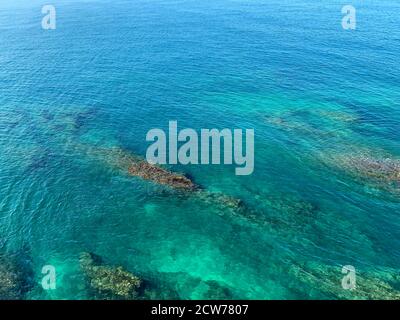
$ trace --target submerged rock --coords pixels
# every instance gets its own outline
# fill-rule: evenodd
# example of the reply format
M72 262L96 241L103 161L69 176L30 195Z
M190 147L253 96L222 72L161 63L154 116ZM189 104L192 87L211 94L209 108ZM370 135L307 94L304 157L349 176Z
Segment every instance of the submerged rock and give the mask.
M118 147L112 148L95 148L91 147L85 152L89 155L98 158L112 166L132 176L138 177L144 180L168 187L180 193L176 196L190 197L194 197L210 205L214 205L222 212L228 212L232 215L237 216L241 216L248 220L257 221L257 217L240 199L221 193L210 192L203 189L189 178L181 174L170 171L159 166L149 163L141 157L133 155ZM79 147L83 150L85 148Z
M351 155L349 156L339 157L343 166L348 169L360 175L374 179L382 181L392 182L396 182L400 183L400 160L388 158L374 158L370 156L366 155L359 155L355 156Z
M135 299L139 288L141 284L141 280L136 276L120 267L112 267L103 265L100 258L90 253L82 253L80 257L80 265L87 279L91 289L92 289L97 297L103 299Z
M32 289L33 283L33 273L31 267L26 264L25 257L20 256L20 254L13 256L6 255L4 254L0 254L0 300L17 300L24 299L27 292ZM25 261L20 261L21 258Z
M102 147L91 147L79 146L85 153L92 157L97 158L115 168L127 174L141 178L141 179L182 191L194 191L200 188L193 181L184 175L167 170L157 165L148 163L146 160L139 156L133 155L119 147L104 148Z
M184 272L170 273L160 272L152 273L141 279L120 267L111 267L103 264L100 257L90 253L82 253L80 257L80 265L88 282L89 288L92 298L106 300L114 299L125 300L174 300L187 299L194 297L204 299L232 299L233 296L230 288L214 280L203 280L200 278L194 277Z
M155 165L151 164L144 160L140 161L132 162L128 168L128 172L130 175L137 176L145 180L147 180L181 190L192 191L196 190L198 187L188 178L183 175L171 172Z
M324 161L330 165L346 172L357 179L370 183L380 188L396 194L400 192L400 160L389 156L377 155L369 151L352 153L335 154L330 156L322 155Z
M229 217L235 219L239 221L242 220L249 223L253 225L262 226L268 223L264 216L259 212L257 212L245 204L243 200L221 193L216 193L210 192L203 190L194 193L194 196L204 204L211 206L218 210L220 216Z
M208 191L203 189L190 179L181 174L169 171L157 165L150 164L141 157L130 153L118 147L111 148L99 147L91 147L85 152L89 155L102 160L112 167L114 167L123 172L160 185L166 186L179 193L172 194L177 197L189 198L201 201L203 204L211 206L218 210L219 215L245 222L261 227L272 224L286 224L281 218L273 216L266 216L264 212L255 210L246 205L244 201L238 198L221 193ZM295 213L301 216L313 217L315 209L311 203L291 200L286 197L282 199L267 199L270 208L280 211ZM166 194L171 195L168 191ZM81 147L82 151L85 148Z
M220 193L215 193L202 190L199 191L194 194L200 199L206 203L208 204L220 206L225 209L230 209L237 210L244 207L244 202L240 199L227 195Z
M16 270L15 265L0 256L0 300L14 300L21 299L22 295L20 288L20 283L21 281L19 272Z
M378 272L356 272L356 288L353 290L346 290L342 288L341 282L344 276L340 267L331 266L312 263L298 264L294 263L291 267L289 273L308 287L311 291L315 290L323 292L327 297L337 299L366 300L400 300L400 292L398 289L400 282L399 276L390 271Z
M249 206L240 199L223 194L204 191L200 191L195 194L205 203L214 206L221 211L221 216L230 217L239 221L241 220L252 225L264 228L266 227L281 228L287 230L288 227L297 229L312 223L316 216L319 212L319 208L314 204L306 200L297 197L286 195L279 195L264 197L262 199L262 208L256 209Z
M310 202L300 197L292 195L286 195L277 194L263 198L263 205L268 213L265 217L266 221L275 228L283 229L286 233L289 230L302 230L313 225L320 211L316 204Z

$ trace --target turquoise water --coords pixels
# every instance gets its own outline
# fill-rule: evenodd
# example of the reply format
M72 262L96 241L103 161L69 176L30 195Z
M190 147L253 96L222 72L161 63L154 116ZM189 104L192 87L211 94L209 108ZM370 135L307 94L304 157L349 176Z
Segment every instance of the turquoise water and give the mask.
M140 1L53 1L57 9L57 30L41 30L41 1L1 1L0 6L0 246L4 255L19 257L33 283L23 299L92 299L78 262L81 251L100 255L108 266L120 266L146 280L154 291L153 298L208 299L216 298L251 299L320 299L385 297L400 291L400 180L365 171L365 162L388 161L396 166L400 160L400 4L396 1L352 1L357 10L357 30L345 31L341 26L343 1L284 0ZM167 128L169 120L178 120L178 128L253 128L255 132L255 172L249 176L234 176L234 166L169 166L169 170L185 173L209 192L218 192L243 200L247 213L235 214L193 196L183 197L164 187L130 176L112 164L118 150L144 157L148 145L144 137L150 128ZM343 265L354 265L364 291L345 292L341 287ZM40 289L43 265L53 265L57 272L57 290Z

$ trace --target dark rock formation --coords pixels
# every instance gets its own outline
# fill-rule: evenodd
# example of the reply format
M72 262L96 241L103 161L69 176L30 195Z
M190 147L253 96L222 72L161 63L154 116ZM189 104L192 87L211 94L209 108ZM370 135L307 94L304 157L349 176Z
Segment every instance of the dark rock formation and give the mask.
M364 300L400 300L400 291L397 289L400 283L400 278L395 270L387 270L368 272L356 271L356 288L353 290L346 290L342 288L341 281L344 275L341 271L341 267L330 266L316 263L306 263L302 264L296 263L292 263L289 273L300 281L312 290L318 290L324 293L328 298L339 299Z
M33 283L33 272L31 268L30 262L25 255L19 253L14 255L0 253L0 300L17 300L24 299L27 292L32 289Z
M323 161L329 165L345 172L359 181L387 191L393 194L400 194L400 160L389 155L380 154L380 153L369 150L361 150L350 153L342 153L322 156Z
M155 165L151 164L144 160L140 161L132 161L131 165L128 168L128 172L130 175L137 176L145 180L147 180L173 188L185 191L193 191L198 188L192 181L183 175L171 172Z
M370 156L366 155L361 155L359 156L350 156L342 158L342 162L345 167L357 174L374 179L381 181L392 182L396 182L400 183L400 161L398 160L387 158L374 158Z
M103 265L100 258L90 253L82 253L80 257L80 265L96 298L103 299L136 299L138 290L141 284L141 280L136 276L120 267L112 267Z

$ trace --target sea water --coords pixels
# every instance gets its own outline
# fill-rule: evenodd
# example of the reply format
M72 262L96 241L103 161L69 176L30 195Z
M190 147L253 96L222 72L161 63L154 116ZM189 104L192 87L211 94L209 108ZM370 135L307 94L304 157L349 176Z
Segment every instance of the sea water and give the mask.
M90 252L101 257L107 266L120 266L150 283L154 298L209 299L217 298L252 299L326 299L357 296L342 289L342 266L354 266L356 275L373 283L388 282L391 293L399 289L400 205L398 184L364 175L352 159L389 159L396 162L400 157L400 4L396 1L351 1L357 11L356 30L342 29L342 1L282 0L225 0L53 1L57 11L56 30L43 30L41 26L43 1L20 1L2 0L0 4L0 242L2 255L18 256L33 284L25 294L25 299L93 299L79 264L79 253ZM225 194L241 200L246 208L235 214L195 197L182 196L157 184L131 176L113 164L119 149L130 155L146 156L146 133L153 128L168 128L168 121L178 121L182 128L255 129L255 161L254 174L236 177L233 165L173 165L168 170L185 174L208 192ZM41 285L43 266L55 266L57 283L56 290L44 290Z

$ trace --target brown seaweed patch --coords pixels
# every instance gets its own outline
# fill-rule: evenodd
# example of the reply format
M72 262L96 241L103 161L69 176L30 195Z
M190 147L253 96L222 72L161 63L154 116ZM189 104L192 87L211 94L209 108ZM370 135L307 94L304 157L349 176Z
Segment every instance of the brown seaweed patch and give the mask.
M151 164L141 157L130 153L119 147L106 148L102 147L88 147L80 146L88 155L102 160L111 166L132 176L138 177L144 180L149 181L183 191L194 191L200 188L193 181L184 175L170 171L154 164Z
M357 174L370 178L378 180L385 182L400 182L400 160L388 158L374 158L368 155L352 155L348 156L342 156L337 158L343 166L348 169Z
M14 300L21 299L22 295L20 289L20 275L14 264L4 258L0 258L0 300Z
M196 196L207 204L215 205L220 206L225 209L240 210L238 209L244 208L245 204L242 200L222 193L217 193L200 190L196 194Z
M27 265L25 260L29 258L25 256L21 257L19 252L16 256L10 256L7 254L0 254L0 300L17 300L24 299L26 293L32 289L33 283L32 278L33 280L32 269ZM24 263L20 262L23 261Z
M257 227L263 227L266 225L270 224L270 220L261 212L250 207L242 200L225 194L219 193L215 193L201 190L201 191L195 193L198 199L202 201L205 204L214 206L218 211L220 216L226 218L235 220L239 223L241 221Z
M314 204L300 198L287 196L270 196L263 199L263 203L264 209L257 210L247 205L243 200L223 194L201 191L197 193L201 199L207 204L214 205L220 210L222 216L227 215L237 219L241 219L247 222L260 227L270 226L283 228L290 227L301 228L312 223L319 211L319 210Z
M145 180L147 180L174 188L182 190L190 191L194 191L197 187L191 180L183 175L171 172L155 165L151 164L144 160L140 161L132 162L128 169L129 175L137 176Z
M251 222L255 223L260 223L259 219L253 210L247 206L243 200L221 193L211 192L203 190L198 191L194 194L205 204L208 205L212 205L219 209L222 215L228 214L232 216L241 217Z
M400 159L397 159L390 156L385 156L381 154L376 155L368 150L364 152L350 153L337 154L330 156L323 155L323 160L330 165L346 172L352 176L364 182L371 183L377 187L396 194L400 192Z
M214 205L219 208L221 212L229 211L233 215L242 216L249 220L257 220L255 215L245 206L242 200L220 193L215 193L204 190L187 177L181 174L169 171L157 165L151 164L138 155L133 155L118 147L112 148L93 147L85 151L91 156L100 158L111 166L147 181L166 186L178 191L183 191L181 195L198 198L207 204Z
M382 272L356 272L356 286L354 290L344 290L341 284L344 274L341 273L341 268L339 267L325 265L314 263L307 263L303 264L293 264L289 272L294 277L306 285L312 290L319 290L329 297L337 299L368 300L400 300L400 292L395 288L399 285L400 278L392 272L385 270Z
M141 280L136 276L120 267L112 267L103 265L100 258L90 253L82 253L80 257L80 265L88 281L90 288L94 291L96 298L107 299L133 299L137 298L139 288L141 284Z
M277 195L269 196L263 199L264 204L270 212L265 218L268 222L276 227L282 228L301 229L312 226L319 212L319 208L315 204L301 198L294 196L286 195L288 196Z

